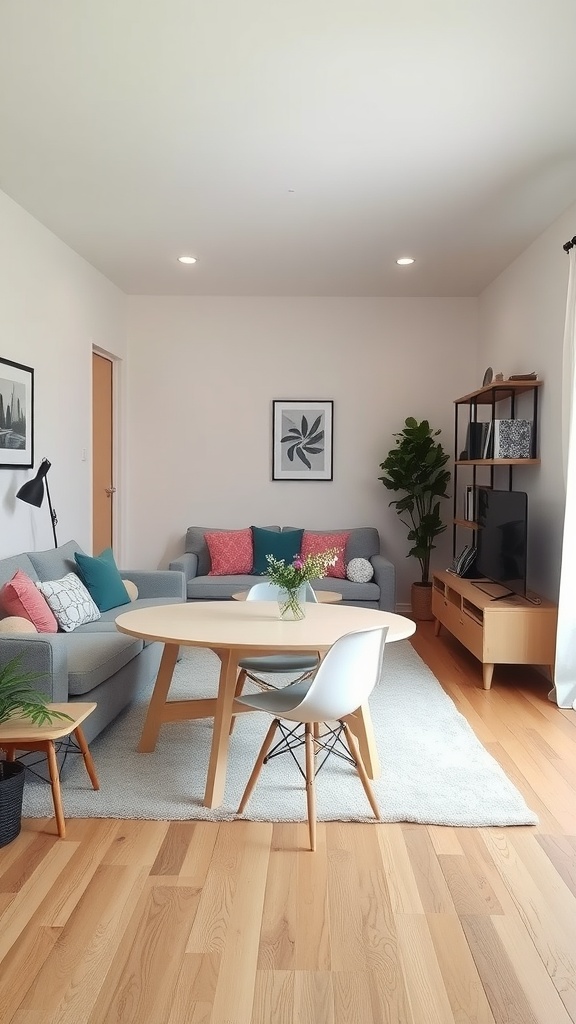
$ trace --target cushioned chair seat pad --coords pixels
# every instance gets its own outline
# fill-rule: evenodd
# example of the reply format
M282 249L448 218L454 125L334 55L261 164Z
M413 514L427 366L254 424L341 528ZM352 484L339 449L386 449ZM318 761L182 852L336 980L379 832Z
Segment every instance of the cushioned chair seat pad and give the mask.
M239 663L240 668L248 671L262 673L299 672L314 668L319 664L319 659L313 655L273 655L242 659Z

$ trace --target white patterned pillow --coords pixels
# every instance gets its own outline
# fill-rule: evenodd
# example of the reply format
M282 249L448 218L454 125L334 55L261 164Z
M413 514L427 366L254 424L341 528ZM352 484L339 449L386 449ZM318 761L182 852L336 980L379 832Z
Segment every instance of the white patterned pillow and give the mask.
M374 570L372 564L366 559L358 557L351 560L348 564L346 574L349 581L360 583L364 583L370 581L374 574Z
M75 573L71 572L61 579L53 581L41 582L36 582L36 586L43 595L55 616L61 629L66 632L70 632L80 625L98 620L101 616L99 610L82 581Z

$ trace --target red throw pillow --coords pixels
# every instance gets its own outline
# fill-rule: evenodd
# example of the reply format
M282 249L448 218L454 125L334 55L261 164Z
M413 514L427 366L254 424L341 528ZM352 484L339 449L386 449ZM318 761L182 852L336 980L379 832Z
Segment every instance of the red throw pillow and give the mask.
M340 548L336 564L328 568L327 576L344 579L346 575L345 568L345 551L350 532L318 534L304 531L301 554L303 558L311 554L318 554L334 548Z
M204 536L209 550L211 565L208 575L231 575L250 574L253 566L253 545L251 528L242 530L232 531L206 532Z
M5 583L0 592L0 606L6 615L24 617L33 623L38 632L56 633L58 629L58 623L45 598L36 587L33 581L22 570L18 570L9 582Z

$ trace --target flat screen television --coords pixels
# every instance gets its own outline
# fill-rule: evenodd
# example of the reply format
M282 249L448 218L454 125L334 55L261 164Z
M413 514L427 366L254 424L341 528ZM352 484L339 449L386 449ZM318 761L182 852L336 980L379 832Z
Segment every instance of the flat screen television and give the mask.
M527 496L525 492L478 487L476 493L477 549L474 572L502 585L513 593L526 596L527 543Z

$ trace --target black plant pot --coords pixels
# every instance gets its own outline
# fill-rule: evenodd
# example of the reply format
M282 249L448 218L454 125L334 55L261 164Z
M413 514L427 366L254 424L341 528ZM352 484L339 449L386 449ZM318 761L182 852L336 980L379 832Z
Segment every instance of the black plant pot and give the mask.
M0 847L5 846L16 838L20 832L25 772L25 765L18 761L10 762L0 761Z

